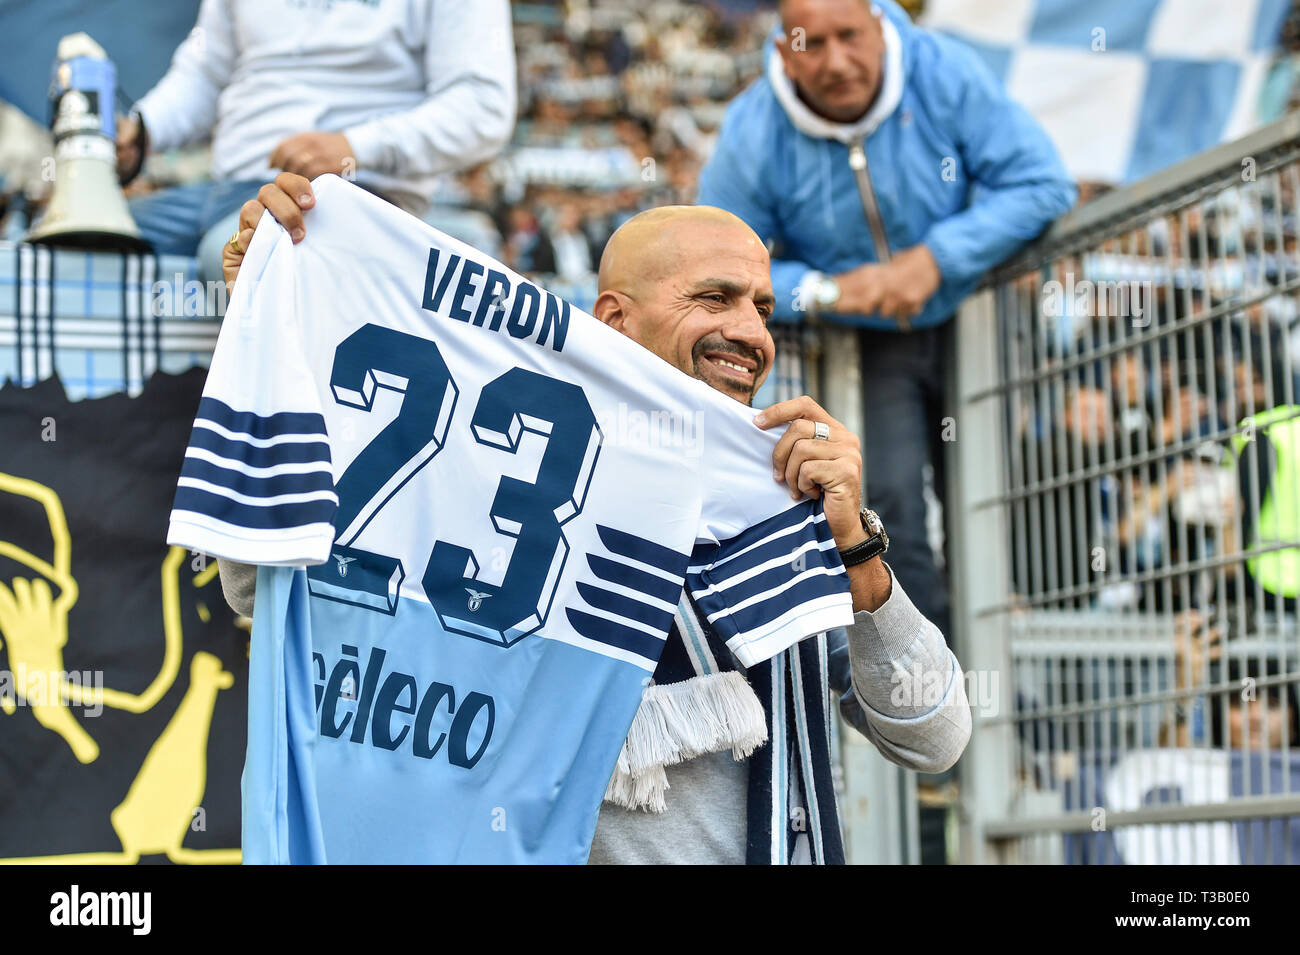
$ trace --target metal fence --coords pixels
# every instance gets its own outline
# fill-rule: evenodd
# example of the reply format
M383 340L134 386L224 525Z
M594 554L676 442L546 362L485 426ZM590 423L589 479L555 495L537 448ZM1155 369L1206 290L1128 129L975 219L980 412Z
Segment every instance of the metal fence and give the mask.
M1300 114L1081 207L991 278L958 314L956 384L959 401L952 464L954 621L976 722L962 765L963 860L970 861L1093 863L1289 863L1300 858L1300 632L1296 612L1300 575Z

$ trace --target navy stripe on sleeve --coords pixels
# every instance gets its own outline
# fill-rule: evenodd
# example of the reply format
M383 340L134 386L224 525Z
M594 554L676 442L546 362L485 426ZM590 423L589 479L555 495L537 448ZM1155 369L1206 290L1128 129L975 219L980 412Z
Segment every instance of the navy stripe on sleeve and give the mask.
M265 467L289 463L320 462L328 466L331 461L329 445L324 439L310 442L284 442L265 447L258 447L243 441L227 438L208 428L195 427L190 438L190 447L203 449L218 456L240 461L252 467Z
M338 506L336 500L316 500L297 503L266 505L245 504L199 488L180 486L177 490L173 510L194 512L232 525L253 529L291 529L318 523L332 523Z
M717 571L728 575L756 565L773 556L770 552L766 558L757 556L757 552L772 548L774 542L770 541L755 547L761 541L775 534L778 541L795 532L807 539L814 538L827 542L833 538L824 520L820 501L806 500L747 529L737 536L719 542L698 544L693 551L690 562L694 566L709 565ZM787 550L793 550L796 544L786 543Z
M238 529L293 532L313 525L332 524L338 507L331 466L331 454L323 416L315 412L279 412L265 416L235 409L219 399L205 396L200 402L172 508L176 513L187 512L191 523L203 518ZM308 500L284 501L282 497L301 495Z
M198 458L186 457L180 477L202 480L239 494L256 497L272 497L281 495L334 490L332 475L328 470L319 470L302 473L289 473L263 477L251 476L237 470L216 465Z
M756 547L744 554L726 561L720 565L715 564L710 567L710 577L719 587L726 586L727 580L740 576L774 560L781 561L794 565L801 564L806 565L795 569L806 569L810 562L817 562L823 559L819 554L825 552L812 547L801 551L808 544L816 545L822 543L821 535L817 534L814 526L800 528L795 527L766 543ZM825 526L823 521L818 526Z
M252 437L263 440L292 434L318 434L325 437L325 426L323 416L313 412L280 412L265 417L249 412L239 412L217 399L205 396L201 400L196 417L219 425L233 432L248 434Z
M780 563L747 579L731 584L724 580L714 580L712 575L692 575L689 579L693 594L697 587L703 592L711 582L718 596L726 605L733 606L756 595L778 587L805 572L817 568L824 569L831 573L841 573L842 563L835 552L810 549L791 559L789 550L783 551L785 559Z
M800 605L822 597L848 592L847 576L843 574L829 575L818 574L798 582L779 594L718 619L714 624L720 633L729 633L733 630L740 634L763 631L773 622ZM709 600L699 602L707 617L720 610L725 610L726 606L709 606Z
M815 574L784 591L727 616L738 633L749 633L754 630L763 630L784 613L788 613L801 604L835 594L845 594L849 589L849 577L843 574Z
M692 570L687 573L687 587L724 640L740 635L762 634L779 619L809 602L848 591L848 579L822 512L821 501L805 500L732 538L713 545L697 545L691 557ZM739 610L730 609L770 591L776 592ZM774 560L774 565L743 579L744 574Z

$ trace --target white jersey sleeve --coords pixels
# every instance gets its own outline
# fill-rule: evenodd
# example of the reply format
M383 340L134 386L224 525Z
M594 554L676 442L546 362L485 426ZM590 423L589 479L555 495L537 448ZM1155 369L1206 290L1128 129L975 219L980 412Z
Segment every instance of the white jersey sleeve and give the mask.
M327 560L334 535L333 521L338 504L331 467L330 446L316 388L304 355L294 264L295 249L285 229L267 214L256 229L224 320L182 468L169 525L168 543L249 564L306 566Z
M764 432L752 423L753 410L738 403L712 407L706 420L707 463L702 472L704 505L685 584L710 624L745 667L752 666L819 632L853 623L852 604L845 571L818 499L793 500L785 484L772 478L771 456L782 432Z

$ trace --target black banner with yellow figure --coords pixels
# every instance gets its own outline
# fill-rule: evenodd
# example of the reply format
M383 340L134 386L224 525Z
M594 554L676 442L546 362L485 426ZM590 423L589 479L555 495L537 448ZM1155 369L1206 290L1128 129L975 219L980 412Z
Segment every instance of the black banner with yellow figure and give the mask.
M165 544L168 514L205 375L202 368L179 375L154 374L140 395L68 401L57 378L23 390L7 383L0 391L0 731L0 861L119 863L149 862L228 863L239 862L240 781L246 738L248 640L223 599L215 561Z

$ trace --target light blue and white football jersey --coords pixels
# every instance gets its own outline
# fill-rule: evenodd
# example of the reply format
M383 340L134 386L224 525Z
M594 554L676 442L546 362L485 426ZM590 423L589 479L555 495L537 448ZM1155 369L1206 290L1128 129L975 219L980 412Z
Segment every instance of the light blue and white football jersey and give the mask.
M745 666L765 660L807 636L853 622L847 579L818 502L794 500L772 477L770 459L777 437L754 426L752 410L696 381L618 333L488 258L335 176L318 178L308 237L295 247L281 225L264 215L250 244L219 339L176 494L168 542L260 567L250 663L249 745L243 779L243 849L245 862L584 862L608 780L664 641L684 585Z

